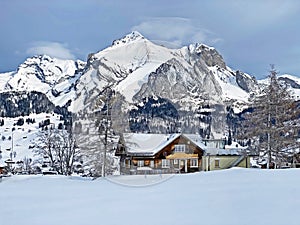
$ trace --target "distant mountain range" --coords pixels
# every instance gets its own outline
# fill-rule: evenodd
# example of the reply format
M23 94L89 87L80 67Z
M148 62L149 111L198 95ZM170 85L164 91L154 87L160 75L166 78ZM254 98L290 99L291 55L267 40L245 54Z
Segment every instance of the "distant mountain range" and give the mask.
M235 71L228 67L222 57L215 48L196 43L177 49L171 49L155 44L148 40L139 33L135 31L122 38L114 41L110 47L89 55L87 62L55 59L48 56L36 56L29 58L13 72L0 74L0 101L8 98L13 99L33 101L28 93L35 92L43 96L44 111L48 106L60 112L68 111L75 113L83 114L95 110L102 110L105 105L106 90L110 89L114 93L109 95L111 108L116 110L115 114L129 123L124 129L133 132L181 132L199 133L204 137L221 137L228 132L229 127L228 122L229 114L238 114L248 107L250 95L255 94L266 81L257 81L255 77L239 71ZM0 116L15 116L9 110L13 109L24 113L37 112L35 104L24 104L20 109L17 100L5 104L14 104L14 107L0 107ZM289 84L296 96L300 96L300 79L290 75L284 75L279 78Z

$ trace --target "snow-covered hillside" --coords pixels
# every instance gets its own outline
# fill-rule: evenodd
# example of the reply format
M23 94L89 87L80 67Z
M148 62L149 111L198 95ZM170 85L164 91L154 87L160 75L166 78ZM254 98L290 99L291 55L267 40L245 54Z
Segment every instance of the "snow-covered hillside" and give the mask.
M24 162L24 160L31 160L31 167L41 166L42 156L35 153L34 150L38 143L38 135L41 129L39 125L42 121L49 120L49 124L53 126L57 127L59 123L63 123L60 120L60 115L54 114L41 113L39 114L32 114L28 116L23 117L7 118L1 118L5 124L0 127L0 144L1 148L0 155L0 166L8 165L4 162L9 159L12 159L14 163L13 167L18 168L17 162ZM18 125L18 121L23 120L24 123Z
M268 224L277 225L299 225L298 210L300 206L300 182L298 178L300 174L300 169L283 170L231 169L217 172L202 172L194 174L177 175L171 178L157 175L111 177L107 180L103 179L91 180L86 178L51 176L15 176L4 178L0 184L0 224L7 225L67 225L80 225L84 224L93 225L103 224L110 225L120 224L124 225L141 224L146 225L155 224L180 225L184 224L191 225L201 224L216 225L264 225ZM119 181L123 185L116 185ZM159 182L155 186L152 182Z

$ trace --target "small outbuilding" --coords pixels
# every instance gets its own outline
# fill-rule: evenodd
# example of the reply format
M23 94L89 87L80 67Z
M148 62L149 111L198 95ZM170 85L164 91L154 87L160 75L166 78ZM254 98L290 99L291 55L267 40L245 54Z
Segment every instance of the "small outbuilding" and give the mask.
M208 171L226 169L234 167L237 167L250 168L250 159L251 155L247 154L245 150L243 149L227 149L209 148L205 148L205 153L202 158L202 167L203 171Z

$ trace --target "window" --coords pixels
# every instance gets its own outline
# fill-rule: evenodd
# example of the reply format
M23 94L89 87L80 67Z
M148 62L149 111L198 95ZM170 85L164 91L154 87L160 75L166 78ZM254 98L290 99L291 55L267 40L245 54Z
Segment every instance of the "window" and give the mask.
M191 159L190 162L190 167L198 167L198 159Z
M185 152L185 145L183 144L179 145L175 145L174 153L175 152Z
M174 159L173 161L174 165L178 165L178 159Z
M138 160L138 167L143 167L144 165L144 161L142 160Z
M169 168L170 166L170 161L167 159L162 159L162 168Z
M215 159L215 168L220 168L220 160L219 159Z

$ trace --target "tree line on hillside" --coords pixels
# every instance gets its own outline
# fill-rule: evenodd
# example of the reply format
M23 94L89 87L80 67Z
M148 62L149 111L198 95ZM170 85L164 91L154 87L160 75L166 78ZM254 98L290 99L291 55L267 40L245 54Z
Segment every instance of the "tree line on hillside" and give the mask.
M70 106L71 101L67 102L64 106L60 107L61 106L55 106L48 98L45 94L40 92L34 91L10 91L6 92L0 92L0 117L11 117L11 118L23 116L29 116L30 114L49 113L56 113L61 115L64 117L70 117L71 113L68 110L69 104Z

